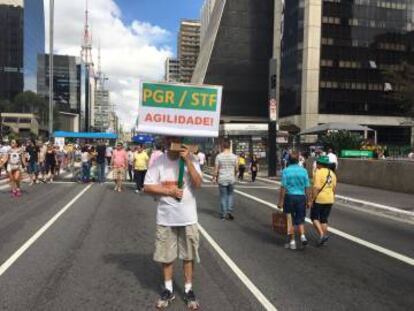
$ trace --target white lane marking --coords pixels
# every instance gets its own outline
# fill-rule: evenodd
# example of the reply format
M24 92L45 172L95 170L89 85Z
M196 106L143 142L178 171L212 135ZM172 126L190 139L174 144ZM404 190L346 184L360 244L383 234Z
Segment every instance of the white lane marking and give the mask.
M65 213L82 195L92 187L92 183L84 189L57 213L44 225L30 238L26 242L8 259L0 266L0 276L2 276L24 253L33 244Z
M351 235L340 230L331 227L327 230L343 238L376 251L385 255L401 261L410 265L414 267L414 259L391 250L385 248ZM276 205L264 200L258 198L252 195L236 190L235 189L235 193L236 193L250 199L267 206L275 210L281 211ZM306 217L306 222L312 223L310 219Z
M237 188L238 189L261 189L276 190L280 188L271 187L267 186L242 186L238 185ZM206 188L217 188L218 190L218 185L209 184L205 184L201 187Z
M224 251L207 232L199 223L198 227L201 233L204 237L223 260L230 268L240 280L248 289L255 297L267 311L277 311L276 307L267 299L264 295L253 283L245 274L235 263Z
M349 203L353 203L371 206L380 209L387 211L409 216L414 217L414 212L403 210L402 209L391 206L386 205L372 202L364 200L357 199L340 195L339 195L334 196L338 199L349 202ZM256 179L266 182L275 184L280 185L280 182L264 178L258 177Z
M339 199L349 202L354 203L365 205L369 205L376 208L400 214L402 214L410 216L414 216L414 212L408 211L403 210L395 207L385 205L366 201L352 198L343 196L341 195L336 195L336 198Z

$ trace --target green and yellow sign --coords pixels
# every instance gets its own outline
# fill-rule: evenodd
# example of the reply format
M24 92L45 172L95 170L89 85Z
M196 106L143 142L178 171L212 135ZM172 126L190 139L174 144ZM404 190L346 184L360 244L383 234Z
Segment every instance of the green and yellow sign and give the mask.
M141 82L141 98L139 108L139 117L138 130L141 132L170 135L185 136L218 137L220 120L221 104L222 87L217 86L180 84Z
M163 84L143 83L143 97L142 104L147 107L170 108L195 110L216 111L217 105L218 90L215 88L188 86Z

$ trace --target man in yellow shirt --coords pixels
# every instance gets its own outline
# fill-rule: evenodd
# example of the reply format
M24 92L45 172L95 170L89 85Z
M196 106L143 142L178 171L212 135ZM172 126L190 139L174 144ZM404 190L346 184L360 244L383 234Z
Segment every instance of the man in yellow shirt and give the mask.
M147 172L149 159L148 155L141 145L138 145L135 151L133 158L134 174L134 178L136 185L137 188L135 192L140 193L144 186L144 182L146 173Z
M320 156L317 161L317 168L314 175L313 186L313 196L314 200L311 212L311 219L320 236L319 244L322 245L326 243L329 237L328 232L328 218L333 204L335 200L335 196L337 181L335 173L329 168L331 164L327 156Z

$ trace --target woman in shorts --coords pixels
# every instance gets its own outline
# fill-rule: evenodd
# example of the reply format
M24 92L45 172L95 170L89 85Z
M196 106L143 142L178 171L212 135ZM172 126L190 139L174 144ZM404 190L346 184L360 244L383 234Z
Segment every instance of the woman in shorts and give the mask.
M11 193L12 197L20 197L22 194L20 186L21 178L21 172L25 164L25 160L23 156L23 151L19 145L16 140L11 140L11 148L8 153L7 160L7 172L8 172L11 189Z

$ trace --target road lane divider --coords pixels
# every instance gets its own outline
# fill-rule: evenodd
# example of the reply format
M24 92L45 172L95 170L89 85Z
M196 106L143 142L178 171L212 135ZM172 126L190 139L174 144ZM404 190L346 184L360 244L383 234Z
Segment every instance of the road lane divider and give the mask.
M327 229L332 233L355 243L375 251L392 258L408 264L414 267L414 258L412 258L402 254L396 252L375 244L354 236L338 229L333 228L332 226ZM277 205L254 196L238 190L234 190L234 192L240 195L262 204L274 210L281 211ZM306 222L312 224L312 221L308 218L306 218ZM211 176L205 175L211 178Z
M395 207L363 200L336 194L335 197L338 200L342 203L354 204L358 206L364 206L371 207L374 209L381 210L387 212L388 212L401 216L407 216L411 218L414 218L414 212L410 211L403 210L399 208ZM258 180L268 183L275 184L280 186L281 182L261 177L257 177L257 181Z
M91 188L93 184L90 184L85 188L68 203L57 213L44 225L30 238L26 242L9 258L0 266L0 277L28 250L56 221L70 208Z
M343 231L330 227L327 229L332 233L343 238L365 247L378 252L384 255L388 256L392 258L408 264L414 267L414 259L405 255L396 252L385 248L375 244L354 236ZM235 193L250 199L267 206L275 210L282 211L274 204L251 195L235 189ZM308 218L306 218L306 222L312 224L312 221Z
M277 311L276 307L267 299L264 295L246 275L235 263L224 251L217 243L207 232L199 223L198 226L199 230L202 235L234 273L239 279L262 305L266 311Z

